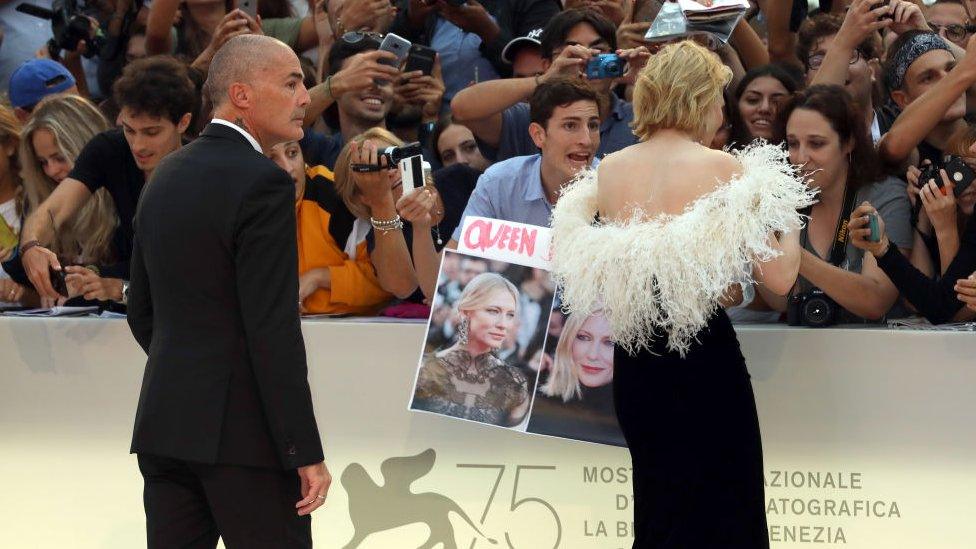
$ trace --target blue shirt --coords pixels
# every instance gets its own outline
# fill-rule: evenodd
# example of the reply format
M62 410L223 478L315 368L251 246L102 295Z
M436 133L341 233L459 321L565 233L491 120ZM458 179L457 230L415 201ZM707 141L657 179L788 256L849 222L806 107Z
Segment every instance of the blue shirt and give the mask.
M529 104L519 103L502 112L502 130L497 152L497 160L503 160L517 156L537 154L539 150L531 139L528 129L531 122ZM615 152L638 142L630 126L634 116L632 104L619 99L615 94L611 93L611 105L610 114L601 122L600 133L600 145L597 151L597 157L601 158L610 153Z
M306 164L311 166L322 165L333 171L339 154L344 146L344 138L340 132L331 135L327 135L311 130L306 130L303 137L299 142Z
M440 55L445 91L442 104L448 113L451 100L457 92L473 83L500 78L494 67L481 53L482 39L476 34L466 32L448 21L438 17L431 39L430 47Z
M548 201L541 179L541 154L527 156L520 156L497 163L488 168L480 177L452 237L456 241L460 240L464 219L469 216L482 217L523 223L545 227L549 227L553 204ZM599 162L595 157L591 167L595 168Z

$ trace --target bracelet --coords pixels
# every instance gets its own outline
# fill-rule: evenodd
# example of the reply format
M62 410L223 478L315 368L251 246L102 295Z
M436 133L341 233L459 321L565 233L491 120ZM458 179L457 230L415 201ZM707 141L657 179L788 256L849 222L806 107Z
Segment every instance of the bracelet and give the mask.
M333 92L332 85L332 79L333 75L329 75L325 80L326 88L330 98L334 101L336 101L336 98Z
M370 222L372 227L383 234L394 231L398 231L403 229L403 223L401 218L398 214L393 219L387 220L380 220L370 217Z
M30 240L22 245L20 249L20 256L23 257L26 252L35 247L42 246L38 240Z

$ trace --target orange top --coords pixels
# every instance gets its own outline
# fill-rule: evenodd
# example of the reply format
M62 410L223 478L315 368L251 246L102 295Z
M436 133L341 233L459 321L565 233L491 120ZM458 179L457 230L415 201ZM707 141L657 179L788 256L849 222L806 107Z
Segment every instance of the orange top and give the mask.
M365 236L355 234L357 225L355 216L348 210L335 189L333 173L323 165L306 168L306 186L302 197L296 201L296 210L299 271L301 275L313 269L327 267L330 273L331 287L317 289L303 303L308 314L374 314L394 296L382 289L369 258ZM350 239L356 239L353 258L345 250Z

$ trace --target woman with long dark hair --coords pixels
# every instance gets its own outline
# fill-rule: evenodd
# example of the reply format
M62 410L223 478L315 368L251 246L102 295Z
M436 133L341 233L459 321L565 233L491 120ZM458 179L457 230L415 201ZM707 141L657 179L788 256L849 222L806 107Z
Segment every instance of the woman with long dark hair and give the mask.
M779 108L788 101L791 95L798 90L799 86L790 74L775 64L767 64L748 71L738 85L733 96L734 102L731 106L731 126L728 144L735 149L742 149L757 139L764 139L768 141L776 141L775 125Z

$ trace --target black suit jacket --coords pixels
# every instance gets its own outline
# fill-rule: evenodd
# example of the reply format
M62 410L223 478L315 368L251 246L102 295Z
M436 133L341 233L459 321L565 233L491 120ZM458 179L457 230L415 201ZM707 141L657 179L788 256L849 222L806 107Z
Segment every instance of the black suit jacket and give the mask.
M136 215L128 316L131 331L148 356L136 417L131 451L192 461L290 469L322 461L323 453L312 406L298 306L297 254L294 183L286 173L254 149L238 131L218 124L210 124L197 140L168 156L155 170L142 195Z

